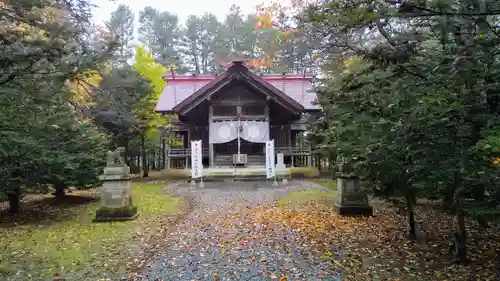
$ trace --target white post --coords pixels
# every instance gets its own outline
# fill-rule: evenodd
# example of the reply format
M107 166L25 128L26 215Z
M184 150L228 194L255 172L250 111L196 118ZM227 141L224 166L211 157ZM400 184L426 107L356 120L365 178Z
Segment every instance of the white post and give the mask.
M203 176L202 174L199 186L203 188L204 187Z
M196 181L193 179L200 178L201 178L200 187L204 187L203 180L203 176L202 155L202 142L203 141L200 140L196 141L191 141L191 158L192 162L191 171L191 176L192 180L191 185L193 187L196 185L194 181Z
M274 178L273 185L273 186L277 186L278 184L276 178L275 156L274 149L274 140L271 140L266 142L266 177L267 179Z
M276 157L275 151L274 140L273 141L273 148L272 153L273 151L272 155L274 168L274 179L273 186L278 186L277 178L276 173L276 163L275 158L276 160L275 156Z
M238 149L238 163L240 159L240 145L241 147L240 138L240 116L238 113L238 120L237 133Z

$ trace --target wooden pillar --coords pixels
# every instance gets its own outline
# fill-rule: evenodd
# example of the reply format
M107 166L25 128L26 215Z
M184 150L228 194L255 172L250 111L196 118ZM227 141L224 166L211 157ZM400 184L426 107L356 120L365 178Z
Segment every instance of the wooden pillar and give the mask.
M160 169L165 169L166 167L166 141L165 134L163 131L162 135L162 139L161 137L162 142L161 151L161 158L160 158L162 162L161 161Z
M312 151L310 143L309 145L309 155L307 157L307 166L310 167L312 166Z
M214 160L215 156L214 149L214 144L212 143L210 143L210 133L211 135L210 128L210 124L212 123L213 117L213 107L211 103L209 106L209 116L208 123L209 121L208 134L208 139L209 145L208 143L209 149L209 167L213 167L214 165Z
M265 106L264 107L264 115L269 124L269 129L268 127L269 133L269 140L271 140L271 126L269 110L270 97L268 95Z
M166 169L170 169L171 167L171 160L169 156L170 147L169 145L166 149Z
M166 165L167 169L173 168L172 167L172 162L174 161L170 156L170 148L172 147L173 143L179 139L180 139L179 134L176 132L172 132L172 135L170 135L166 151L166 157L167 161ZM175 166L175 163L174 164Z
M292 135L291 137L292 132L291 125L289 125L288 128L288 146L290 149L290 153L293 151L291 151L292 149ZM293 155L290 156L291 160L291 167L293 167L294 166Z
M187 136L185 144L185 147L187 150L185 161L185 169L189 169L189 156L187 154L189 153L191 138L191 128L190 126L187 132Z

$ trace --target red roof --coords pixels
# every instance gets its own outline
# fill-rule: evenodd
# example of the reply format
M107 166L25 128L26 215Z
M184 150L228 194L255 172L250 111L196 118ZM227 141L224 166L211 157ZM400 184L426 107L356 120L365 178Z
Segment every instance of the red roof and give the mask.
M217 77L216 75L174 75L168 73L163 76L167 83L158 101L156 109L157 112L169 112L177 105L201 88ZM317 98L316 93L309 91L313 88L311 81L312 77L308 75L290 75L266 74L261 76L264 80L303 106L307 110L320 110L319 105L313 103Z

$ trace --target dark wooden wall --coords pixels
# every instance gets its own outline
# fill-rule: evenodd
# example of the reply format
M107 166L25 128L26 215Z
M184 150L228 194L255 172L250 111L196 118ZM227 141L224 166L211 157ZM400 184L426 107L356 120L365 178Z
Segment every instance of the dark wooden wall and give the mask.
M190 141L193 140L202 140L202 146L204 147L208 147L209 141L209 131L208 126L193 126L191 127L190 128ZM190 142L188 146L189 148L190 146Z
M214 94L190 112L190 117L184 120L188 125L185 131L181 132L184 148L189 148L192 140L202 140L202 146L209 149L208 157L204 156L203 162L209 164L209 158L215 159L218 157L231 157L232 154L237 153L237 139L226 144L221 144L213 145L209 144L209 128L208 124L214 120L252 120L268 120L270 125L270 139L275 139L275 147L279 148L292 147L296 147L296 134L301 131L292 130L290 125L293 121L287 112L279 104L274 104L272 100L267 99L266 95L241 84L235 84L225 88ZM261 157L264 153L264 144L253 144L242 141L241 143L242 153L248 154L248 156ZM186 158L184 159L177 159L171 163L176 167L186 165ZM294 162L291 156L285 156L285 162L297 165L300 160ZM303 156L295 156L297 159Z
M290 145L289 138L290 140L290 127L285 125L281 126L282 125L271 125L270 128L270 139L274 139L275 141L275 147L289 147Z

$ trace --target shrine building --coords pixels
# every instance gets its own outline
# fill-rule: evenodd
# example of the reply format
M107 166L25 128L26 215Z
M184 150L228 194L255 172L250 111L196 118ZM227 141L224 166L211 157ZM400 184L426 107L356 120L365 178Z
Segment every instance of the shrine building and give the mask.
M226 71L218 75L177 75L169 72L163 76L167 84L157 103L156 112L178 116L170 129L176 137L176 141L169 143L166 150L167 160L167 168L189 168L191 164L191 140L202 140L202 158L204 167L265 166L265 142L274 139L275 145L275 153L283 155L283 161L286 167L311 166L311 147L304 144L300 137L306 130L306 117L308 113L321 110L316 101L316 94L312 91L312 76L302 75L256 74L249 70L242 61L233 61Z

